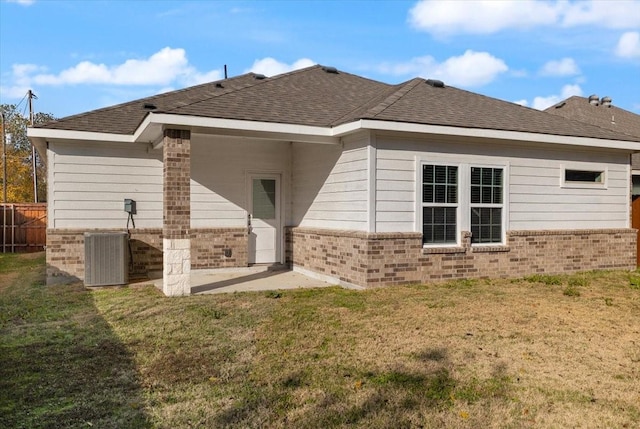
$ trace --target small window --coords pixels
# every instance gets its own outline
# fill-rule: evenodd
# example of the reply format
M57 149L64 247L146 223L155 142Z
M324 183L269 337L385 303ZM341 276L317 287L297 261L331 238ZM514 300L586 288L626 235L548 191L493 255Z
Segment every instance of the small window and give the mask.
M566 169L564 178L565 182L590 183L600 184L604 183L604 171L575 170L571 169Z

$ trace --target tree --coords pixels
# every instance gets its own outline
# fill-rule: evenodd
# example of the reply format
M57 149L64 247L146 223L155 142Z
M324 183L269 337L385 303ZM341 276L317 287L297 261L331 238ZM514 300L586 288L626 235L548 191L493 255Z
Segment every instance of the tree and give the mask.
M4 160L0 159L0 173L2 177L0 181L1 187L6 179L7 188L7 201L2 201L3 197L0 189L0 202L33 202L32 157L31 144L27 137L27 128L30 123L29 119L19 112L16 105L2 104L0 110L4 115L4 121L6 140L6 155L7 177L4 177ZM46 167L38 155L36 157L36 168L38 180L38 201L46 201ZM55 119L53 115L48 113L35 113L34 118L34 124L46 123Z

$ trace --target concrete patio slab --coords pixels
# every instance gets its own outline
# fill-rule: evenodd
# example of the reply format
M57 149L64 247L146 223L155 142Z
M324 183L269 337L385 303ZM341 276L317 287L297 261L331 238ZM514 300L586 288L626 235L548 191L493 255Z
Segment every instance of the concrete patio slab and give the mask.
M306 276L298 272L285 269L275 269L265 266L256 266L252 267L228 269L196 270L191 272L191 294L207 294L278 290L304 288L313 288L334 286L334 284ZM162 278L153 282L156 287L162 289Z

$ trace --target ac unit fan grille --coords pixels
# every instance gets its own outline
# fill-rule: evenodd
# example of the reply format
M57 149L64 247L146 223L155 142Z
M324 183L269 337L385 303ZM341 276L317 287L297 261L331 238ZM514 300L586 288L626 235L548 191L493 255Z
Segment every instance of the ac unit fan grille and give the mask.
M85 233L85 286L94 286L122 285L128 283L128 259L127 242L128 238L127 233L114 232L110 233Z

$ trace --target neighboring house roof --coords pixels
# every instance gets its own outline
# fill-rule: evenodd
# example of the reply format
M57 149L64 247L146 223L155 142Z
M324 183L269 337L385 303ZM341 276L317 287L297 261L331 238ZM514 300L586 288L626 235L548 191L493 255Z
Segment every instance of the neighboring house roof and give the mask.
M448 86L436 87L418 78L396 85L391 85L317 65L308 68L263 79L253 73L163 94L65 118L38 127L52 129L123 134L133 134L149 112L200 117L327 127L333 127L363 119L421 124L520 132L629 141L640 141L640 137L622 134L596 126L583 124L555 115ZM150 110L144 108L144 104L154 104L158 109Z
M597 104L591 104L588 98L577 96L573 96L546 109L545 111L551 114L582 122L588 124L611 130L638 138L640 138L640 115L634 113L615 106L611 104L606 105L600 102ZM632 155L632 165L634 169L640 169L640 153Z

